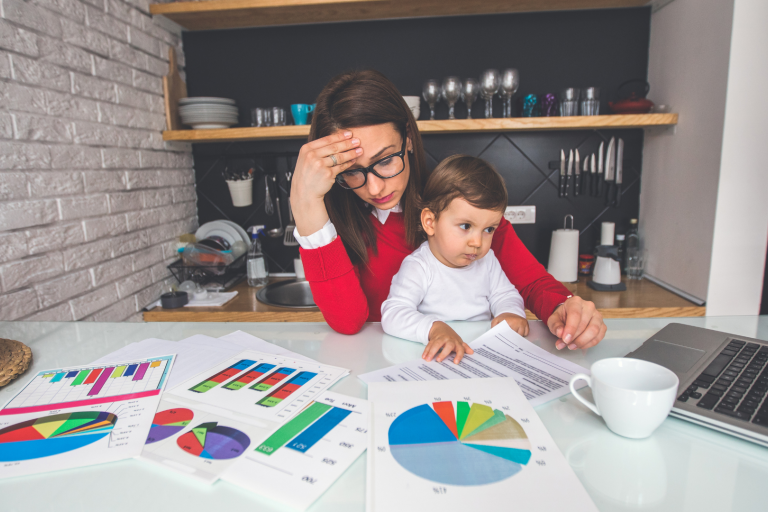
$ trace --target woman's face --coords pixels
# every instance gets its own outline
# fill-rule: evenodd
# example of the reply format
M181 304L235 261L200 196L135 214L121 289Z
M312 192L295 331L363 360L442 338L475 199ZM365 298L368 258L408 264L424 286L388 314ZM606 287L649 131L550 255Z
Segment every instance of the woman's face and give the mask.
M403 142L402 135L392 123L354 128L350 130L355 138L359 139L363 153L349 170L366 167L401 150ZM402 197L409 181L410 172L409 161L406 154L404 158L405 167L403 172L389 179L382 179L369 172L366 183L360 188L347 192L354 192L364 201L382 210L389 210L398 204ZM409 138L406 144L406 152L412 151L412 144Z

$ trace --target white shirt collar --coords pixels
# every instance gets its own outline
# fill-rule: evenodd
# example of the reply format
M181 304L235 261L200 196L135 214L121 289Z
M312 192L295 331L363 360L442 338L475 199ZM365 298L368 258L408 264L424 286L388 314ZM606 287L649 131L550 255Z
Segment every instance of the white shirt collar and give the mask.
M385 224L390 213L394 212L397 213L401 212L402 210L400 203L397 203L394 207L388 210L383 210L373 207L371 214L378 219L383 226Z

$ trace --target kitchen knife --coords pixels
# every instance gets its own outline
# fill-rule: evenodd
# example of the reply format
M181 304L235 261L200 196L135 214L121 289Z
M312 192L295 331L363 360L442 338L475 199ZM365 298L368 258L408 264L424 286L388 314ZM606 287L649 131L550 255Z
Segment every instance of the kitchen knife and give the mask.
M589 156L586 156L583 162L582 173L582 189L580 193L585 196L587 190L590 176L589 171Z
M603 152L604 144L604 140L600 145L598 152L598 165L596 185L595 196L599 197L601 194L601 186L604 176L603 172L604 170L604 150Z
M573 150L570 150L569 154L567 172L566 179L566 183L564 196L567 197L568 195L568 189L570 185L571 177L573 173L573 163L574 157Z
M615 178L615 139L613 136L609 142L609 143L606 155L605 182L606 180L606 205L610 204L611 186Z
M619 138L618 142L616 164L616 175L615 179L616 187L616 198L613 204L617 207L619 207L621 203L621 198L623 178L623 165L624 143L623 139Z
M594 152L591 156L591 170L590 195L594 196L597 184L596 161Z
M578 149L575 149L575 163L574 186L574 196L579 196L580 192L581 182L581 172L580 155Z
M558 197L565 197L566 175L566 162L565 157L564 150L561 149L560 170L559 180L558 187Z

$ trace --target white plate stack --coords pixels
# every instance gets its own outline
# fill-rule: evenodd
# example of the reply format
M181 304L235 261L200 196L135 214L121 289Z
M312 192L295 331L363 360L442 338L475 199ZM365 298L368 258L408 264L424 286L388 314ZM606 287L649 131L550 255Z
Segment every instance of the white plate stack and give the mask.
M205 97L191 97L179 99L179 111L182 123L186 125L190 125L193 129L216 129L227 128L238 123L238 111L234 100L225 98Z

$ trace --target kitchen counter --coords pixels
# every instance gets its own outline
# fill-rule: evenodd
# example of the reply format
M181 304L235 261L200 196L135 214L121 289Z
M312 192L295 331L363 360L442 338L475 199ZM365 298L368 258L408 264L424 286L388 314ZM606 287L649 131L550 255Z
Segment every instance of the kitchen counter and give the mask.
M586 285L587 278L581 276L577 283L563 283L575 295L594 302L605 318L647 318L670 317L695 317L704 316L706 309L676 295L647 280L625 280L628 289L623 292L596 292ZM260 302L256 298L257 288L250 288L245 281L233 288L239 293L232 301L221 307L199 307L168 310L158 307L144 313L144 320L148 322L321 322L325 320L318 308L302 310L269 306ZM528 318L534 321L537 317L528 311Z
M553 439L601 512L619 512L634 510L715 512L765 510L768 493L768 449L674 418L668 418L648 440L625 439L610 432L601 419L570 395L535 408ZM39 370L85 364L130 343L152 337L177 341L198 333L218 337L239 329L324 363L349 368L352 373L331 388L336 392L362 398L367 397L366 386L356 377L363 373L418 358L424 346L385 335L377 323L367 324L354 336L339 335L323 323L184 323L0 322L0 337L20 340L29 345L35 355L30 369L20 378L0 390L0 403L6 402ZM223 481L209 486L145 461L128 460L102 465L0 480L0 508L4 512L76 510L80 512L102 511L108 502L110 512L173 510L189 512L227 510L290 511L285 507ZM547 350L587 368L598 359L626 355L671 321L667 319L609 319L606 337L598 346L586 351L555 351L552 337L541 322L533 322L528 340ZM365 511L366 457L364 453L310 509L314 512L360 512ZM678 319L682 323L768 340L768 316L758 317L715 317ZM490 322L454 322L450 324L467 341L475 339L489 328ZM557 492L557 482L552 482L552 491Z

